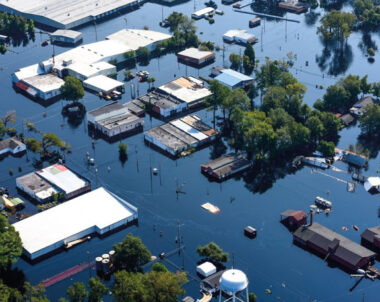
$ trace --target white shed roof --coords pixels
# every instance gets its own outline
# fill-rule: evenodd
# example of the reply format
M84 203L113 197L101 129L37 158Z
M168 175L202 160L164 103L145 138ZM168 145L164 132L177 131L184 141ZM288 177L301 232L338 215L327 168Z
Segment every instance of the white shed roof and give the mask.
M208 136L180 120L175 120L169 123L171 124L185 132L195 138L200 141L208 138Z
M86 186L86 181L80 178L64 166L59 164L55 164L36 172L41 177L62 190L67 194L75 191Z
M53 37L64 37L74 39L76 39L82 36L82 33L77 31L72 30L60 29L58 30L57 30L50 35Z
M92 77L84 81L83 83L90 86L95 87L100 90L105 92L113 90L117 88L117 87L124 86L124 83L113 79L103 75L97 75L99 76Z
M130 207L125 201L109 192L103 188L99 188L95 190L54 207L13 224L15 228L19 233L25 250L31 254L35 253L43 249L60 242L80 232L93 228L103 229L126 218L133 216L137 213L137 209Z
M216 272L216 268L215 265L210 262L205 262L198 266L197 267L197 272L202 275L202 276L207 277Z

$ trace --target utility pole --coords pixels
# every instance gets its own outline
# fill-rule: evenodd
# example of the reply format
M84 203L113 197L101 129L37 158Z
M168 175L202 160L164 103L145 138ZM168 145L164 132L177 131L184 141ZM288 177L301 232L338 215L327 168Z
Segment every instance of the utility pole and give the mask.
M182 270L184 270L184 254L182 245L183 241L182 243L182 238L180 229L183 224L180 224L180 223L179 219L177 223L178 231L177 237L178 249L178 255L181 255L181 249L182 251Z

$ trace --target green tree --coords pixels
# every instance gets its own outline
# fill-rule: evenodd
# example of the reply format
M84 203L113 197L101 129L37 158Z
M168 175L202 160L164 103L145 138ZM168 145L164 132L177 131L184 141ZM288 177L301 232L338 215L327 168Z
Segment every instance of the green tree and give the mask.
M376 98L380 98L380 82L375 82L371 84L371 92Z
M116 268L122 269L126 269L127 271L136 272L141 271L141 267L145 264L149 262L151 258L151 254L145 245L144 245L139 237L134 237L130 232L124 239L123 241L119 243L114 246L115 254L115 264Z
M229 257L228 253L224 252L216 243L212 242L211 242L203 246L198 246L197 248L197 252L201 257L205 257L210 260L216 263L217 264L228 261Z
M254 108L254 102L253 102L255 98L259 95L258 92L257 86L254 83L250 85L248 89L247 96L249 97L251 105L251 110L255 109Z
M366 94L370 93L371 89L371 85L372 84L368 83L368 75L363 76L360 80L360 89L362 93L362 97L363 96Z
M228 96L231 91L229 88L223 85L219 82L215 80L213 80L209 82L209 90L210 90L212 94L208 99L208 104L212 106L213 110L213 123L215 129L215 116L217 108L222 105L224 99Z
M168 271L167 267L163 264L159 262L155 262L152 266L152 271L159 272L168 272Z
M342 78L338 81L338 85L342 86L349 94L349 100L350 102L348 106L352 106L350 105L357 101L357 98L361 90L361 81L359 76L350 74L346 77Z
M131 50L126 52L125 51L124 56L125 60L128 61L135 58L136 56L136 52L133 50Z
M328 111L337 112L344 111L347 107L348 102L349 104L350 95L345 88L337 85L332 85L327 88L326 92L323 97L323 108Z
M334 156L335 152L335 146L334 142L332 142L321 140L319 144L317 149L326 157L330 157Z
M317 34L321 34L325 41L333 40L339 42L340 48L342 51L343 46L347 39L350 35L356 21L356 19L354 15L350 13L335 10L331 10L322 17L320 21L321 25L317 29Z
M283 87L275 86L270 86L267 90L265 94L263 99L263 103L261 107L261 110L267 113L268 112L272 109L281 108L283 107L286 101L286 91Z
M139 47L136 52L136 55L141 61L145 62L149 61L150 57L150 52L148 48L144 47Z
M250 102L247 95L243 89L237 89L232 91L223 99L222 104L223 112L227 112L227 119L230 120L232 111L237 108L239 108L245 111L249 110L250 104Z
M146 288L144 281L144 275L140 273L136 273L128 272L124 270L120 270L114 274L114 284L112 290L115 302L127 302L134 301L145 302L149 301L149 293Z
M7 51L7 48L4 46L6 45L0 44L0 54L4 55Z
M0 138L4 137L5 133L6 135L7 129L5 126L3 121L1 119L0 121Z
M84 97L84 89L81 82L76 78L72 76L67 76L64 80L64 84L60 89L61 94L63 99L70 101L76 102Z
M256 302L257 300L257 298L255 294L253 293L249 293L249 302Z
M49 302L49 300L46 295L45 293L45 289L41 284L37 286L31 286L31 284L27 282L25 282L24 287L24 293L23 298L25 299L21 300L16 299L13 301L17 301L44 302Z
M72 284L74 285L69 286L67 290L66 294L70 301L71 302L84 302L86 298L88 295L88 293L86 289L84 284L81 282L76 282Z
M181 25L184 21L186 16L181 13L175 11L169 15L167 19L169 23L169 28L171 32L174 32L176 30L178 30L180 23Z
M229 57L229 58L231 65L231 69L238 70L241 66L241 58L238 54L234 53L231 53Z
M0 270L5 271L10 269L11 265L17 261L19 257L22 253L22 243L18 233L13 226L9 224L7 219L2 215L0 215Z
M316 142L322 137L324 132L324 128L323 124L320 119L316 116L311 116L306 122L306 126L310 131L310 138L315 142Z
M360 124L359 125L362 134L369 137L376 139L380 138L380 105L376 104L372 104L374 105L369 105L364 108L364 110L363 115L359 117Z
M243 67L246 73L249 74L250 74L255 67L255 53L253 48L251 44L248 43L245 49L243 57Z
M88 302L102 302L102 297L107 294L108 289L107 288L101 281L99 277L95 277L97 278L90 278L88 284L89 293L88 298Z

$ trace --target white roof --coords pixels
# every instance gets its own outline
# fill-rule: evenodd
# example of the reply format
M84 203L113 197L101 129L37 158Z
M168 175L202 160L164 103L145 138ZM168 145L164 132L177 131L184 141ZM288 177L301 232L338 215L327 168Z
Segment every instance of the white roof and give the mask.
M16 79L20 80L26 78L32 77L40 74L44 73L43 69L38 65L40 64L35 64L22 68L21 68L13 74L18 78Z
M251 39L255 38L255 35L250 33L246 30L237 29L233 29L228 31L223 35L226 37L233 38L237 37L241 39L247 40L251 40Z
M240 291L244 289L248 286L248 280L245 274L245 273L240 270L235 269L232 269L225 271L222 275L220 279L220 289L227 292L231 292L231 293Z
M27 14L33 19L37 19L41 22L46 22L46 24L51 24L50 20L56 22L55 26L63 28L70 28L95 19L95 17L105 13L125 6L136 1L134 0L84 0L80 1L74 0L30 0L26 1L22 0L0 0L0 4L22 13ZM40 16L45 18L38 17Z
M380 177L368 177L367 181L364 183L364 187L366 191L370 191L373 188L378 188L380 185Z
M69 65L68 69L71 70L76 73L82 75L87 78L98 74L101 72L106 71L110 71L115 70L116 72L116 67L113 65L106 62L99 62L91 64L87 64L79 62Z
M120 42L126 45L131 49L136 50L140 47L146 47L150 45L170 38L171 35L164 33L159 32L150 30L130 29L124 29L117 32L106 37L106 39L111 40L115 40Z
M99 76L92 77L84 81L83 83L99 89L100 90L104 91L108 91L118 88L116 87L124 86L124 83L113 79L103 75L97 75Z
M82 33L77 31L72 30L68 30L64 29L65 30L60 29L58 30L57 30L51 34L52 37L56 37L60 36L61 37L65 37L73 39L76 39L82 36Z
M46 168L45 168L40 171L36 171L37 174L50 183L59 188L67 194L75 191L86 186L86 181L80 178L64 166L59 164L55 164Z
M64 81L60 78L53 74L40 74L42 75L38 75L22 79L26 84L34 88L43 92L47 92L59 89L60 87L64 85Z
M25 250L31 254L57 243L61 242L67 238L76 234L94 227L102 229L135 214L134 209L128 207L122 199L110 193L103 188L99 188L95 190L54 207L13 224L15 228L19 233Z
M205 262L198 266L197 267L197 272L201 274L202 276L206 276L206 277L216 272L216 268L215 265L210 262Z
M200 60L211 55L214 55L214 52L210 51L200 50L197 48L192 47L187 49L186 49L178 53L177 55L180 55L196 59Z
M208 136L180 120L175 120L169 123L171 124L185 132L200 141L208 138Z
M210 13L215 11L215 9L211 7L206 7L206 8L193 12L192 15L197 16L202 16L202 15Z

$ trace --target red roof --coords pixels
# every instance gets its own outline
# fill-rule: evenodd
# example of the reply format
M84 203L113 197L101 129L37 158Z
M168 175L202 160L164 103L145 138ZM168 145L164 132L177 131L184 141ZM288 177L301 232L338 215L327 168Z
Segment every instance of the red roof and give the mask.
M293 212L293 213L289 215L289 217L293 217L296 221L300 221L306 218L307 216L307 214L303 211L297 211Z
M17 87L25 91L29 88L26 84L20 81L19 80L16 84L16 88Z

